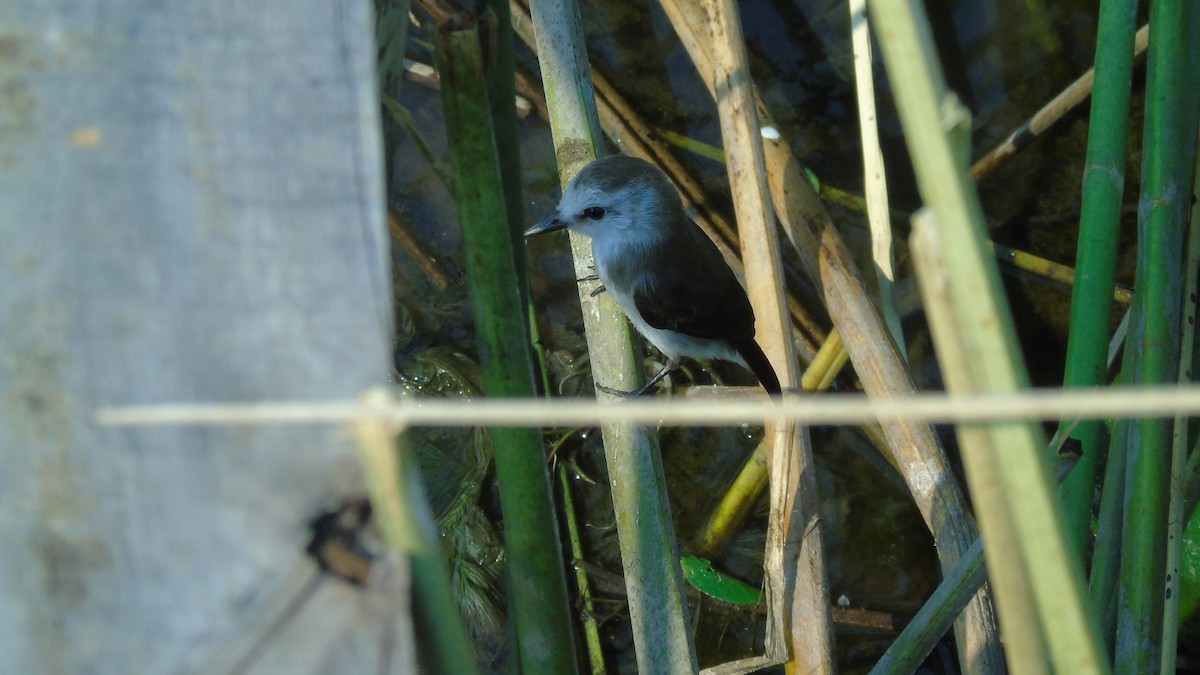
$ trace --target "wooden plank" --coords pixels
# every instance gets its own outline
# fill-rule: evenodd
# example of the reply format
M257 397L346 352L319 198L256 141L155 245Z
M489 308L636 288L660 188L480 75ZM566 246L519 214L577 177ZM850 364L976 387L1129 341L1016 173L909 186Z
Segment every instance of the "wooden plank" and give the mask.
M312 428L109 430L91 425L95 406L152 402L347 398L385 380L389 361L391 313L369 2L365 0L262 0L254 3L114 0L11 0L0 7L0 239L0 538L0 658L9 672L193 672L227 641L255 627L245 609L290 586L285 581L302 559L307 520L359 485L349 434L337 429ZM327 673L341 662L334 656L314 668Z

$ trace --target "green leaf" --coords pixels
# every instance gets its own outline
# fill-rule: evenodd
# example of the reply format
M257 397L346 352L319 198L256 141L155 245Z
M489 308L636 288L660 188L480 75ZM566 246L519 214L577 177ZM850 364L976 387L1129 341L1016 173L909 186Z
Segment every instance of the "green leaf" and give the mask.
M680 560L685 579L697 590L716 599L729 603L743 605L753 605L764 601L762 589L753 587L740 580L714 569L710 561L693 556L685 556Z

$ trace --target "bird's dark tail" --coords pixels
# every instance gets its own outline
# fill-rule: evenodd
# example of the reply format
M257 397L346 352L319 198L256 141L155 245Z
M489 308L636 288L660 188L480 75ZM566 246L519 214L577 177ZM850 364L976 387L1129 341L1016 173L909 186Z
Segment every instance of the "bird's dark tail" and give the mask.
M753 338L749 338L733 343L734 348L745 361L749 368L753 372L764 389L771 395L778 395L782 393L780 383L771 363Z

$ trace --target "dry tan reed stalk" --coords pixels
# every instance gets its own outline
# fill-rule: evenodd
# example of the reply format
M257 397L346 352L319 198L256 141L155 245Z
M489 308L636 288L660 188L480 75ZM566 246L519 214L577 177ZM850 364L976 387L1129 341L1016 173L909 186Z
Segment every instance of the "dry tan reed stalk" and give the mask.
M778 239L771 205L751 77L737 7L731 0L708 0L702 4L711 36L709 43L726 162L738 225L747 290L756 313L757 339L786 387L797 389L803 373L793 347ZM769 574L782 572L782 578L770 580L785 585L776 592L774 583L768 585L768 603L773 620L782 609L781 634L768 630L767 652L773 651L772 638L787 645L788 668L803 673L833 673L833 635L815 469L807 429L787 420L768 425L767 436L773 439L770 457L770 514L766 553L782 551L783 570L768 569ZM721 672L745 672L734 662Z

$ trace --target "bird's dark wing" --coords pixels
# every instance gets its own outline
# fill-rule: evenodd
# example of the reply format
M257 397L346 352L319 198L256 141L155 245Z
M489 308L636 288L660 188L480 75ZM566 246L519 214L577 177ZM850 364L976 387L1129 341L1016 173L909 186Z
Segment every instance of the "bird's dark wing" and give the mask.
M634 302L646 323L655 328L671 330L696 337L723 341L739 354L769 394L778 395L781 390L779 380L771 364L754 339L754 319L751 307L744 291L730 271L729 279L723 282L708 280L674 278L669 275L657 275L657 285L652 287L644 286L634 292Z
M696 337L734 342L753 338L755 332L753 311L744 290L713 243L698 229L693 226L687 236L694 237L687 247L680 247L701 259L680 261L676 264L647 271L633 293L635 305L645 321L652 327L671 330ZM695 270L704 270L700 275Z

